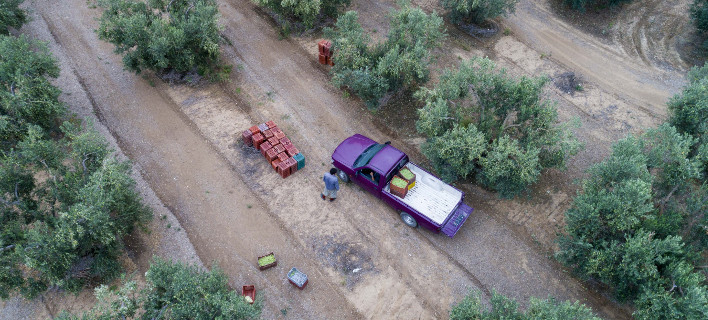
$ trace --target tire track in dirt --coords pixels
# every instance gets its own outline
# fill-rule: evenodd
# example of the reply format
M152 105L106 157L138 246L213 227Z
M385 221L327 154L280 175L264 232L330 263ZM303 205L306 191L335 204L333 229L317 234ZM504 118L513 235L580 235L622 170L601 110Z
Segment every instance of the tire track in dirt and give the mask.
M641 106L654 116L661 118L666 116L665 102L673 94L679 91L683 83L681 74L674 70L659 69L651 65L634 63L623 49L618 50L605 44L591 36L581 32L557 18L548 6L548 1L540 1L522 0L517 6L516 13L505 20L514 33L522 42L540 52L548 54L549 58L581 74L607 92L611 92L628 101L634 106Z

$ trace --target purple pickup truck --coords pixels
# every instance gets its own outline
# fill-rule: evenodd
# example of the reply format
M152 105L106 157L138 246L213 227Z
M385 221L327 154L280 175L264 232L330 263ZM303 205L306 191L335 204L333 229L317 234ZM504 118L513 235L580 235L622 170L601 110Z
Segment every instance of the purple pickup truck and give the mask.
M473 209L463 203L464 196L463 192L445 183L438 178L409 161L408 156L388 143L380 144L360 134L356 134L341 142L332 155L332 163L338 170L338 177L344 182L354 181L363 188L384 201L400 213L401 218L405 224L411 227L424 226L436 232L442 232L450 237L454 236L471 214ZM407 193L403 199L390 192L390 181L404 166L416 175L415 185Z

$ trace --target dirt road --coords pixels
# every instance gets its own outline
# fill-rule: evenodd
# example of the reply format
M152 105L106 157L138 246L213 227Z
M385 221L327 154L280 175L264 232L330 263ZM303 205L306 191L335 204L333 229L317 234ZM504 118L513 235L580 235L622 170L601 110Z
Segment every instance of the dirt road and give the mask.
M391 140L374 123L373 116L329 84L326 72L297 40L281 40L268 20L247 0L219 2L225 36L233 45L224 48L224 57L237 66L230 83L196 88L168 85L149 77L144 79L124 71L110 44L98 40L94 31L99 10L87 8L85 0L33 0L32 5L68 58L67 69L77 75L75 84L64 80L62 87L80 86L127 155L141 168L141 173L160 199L177 217L202 261L218 261L235 287L250 282L264 289L266 300L264 318L290 317L312 319L338 318L417 319L445 318L449 307L473 287L487 296L492 289L525 302L529 296L579 300L609 319L629 318L627 312L606 299L584 288L582 284L567 274L503 217L518 215L520 221L529 221L523 211L542 212L546 204L499 201L479 189L468 195L467 202L477 210L454 240L403 225L393 210L355 186L344 186L339 201L327 204L319 199L321 176L328 168L330 153L341 140L358 131L378 140ZM608 140L626 130L622 120L633 126L653 125L659 111L640 114L633 96L644 97L656 109L665 92L638 86L618 105L632 110L628 116L609 107L618 97L603 84L590 84L584 94L570 97L551 91L562 100L561 116L567 118L579 113L591 121L583 139L606 149ZM235 134L255 123L274 119L307 156L307 167L286 180L278 178L259 153L239 144ZM541 58L538 53L513 37L502 37L493 48L504 64L521 73L566 71L554 61ZM305 270L312 280L303 293L289 286L283 275L291 265ZM255 256L274 250L280 260L277 269L259 273L254 266ZM567 203L567 192L552 192L553 214L533 221L538 224L558 217ZM376 28L385 6L369 6L366 24ZM402 136L393 143L415 154L415 146ZM577 173L594 157L587 154L573 165ZM454 51L464 57L476 52ZM564 176L552 175L550 179L562 180ZM620 64L622 70L635 70Z

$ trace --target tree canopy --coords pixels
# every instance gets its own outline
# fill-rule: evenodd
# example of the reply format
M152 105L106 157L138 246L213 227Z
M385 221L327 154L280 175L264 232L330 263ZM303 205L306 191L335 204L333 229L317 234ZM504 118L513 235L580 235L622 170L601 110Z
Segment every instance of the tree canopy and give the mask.
M304 24L308 28L312 28L318 19L326 17L335 17L340 9L349 5L351 0L292 0L288 1L270 0L252 0L255 4L269 9L283 18Z
M440 42L445 35L442 29L443 20L435 13L428 15L419 8L412 8L408 2L401 2L400 9L392 11L389 15L390 28L386 40L377 44L371 44L371 38L365 33L358 20L358 14L354 11L348 11L338 19L334 29L325 29L325 35L332 40L332 48L335 64L331 71L333 75L332 82L339 87L347 87L359 96L369 108L377 108L386 95L402 89L414 88L428 80L431 50L439 46Z
M75 291L92 281L116 276L120 269L118 258L121 254L122 238L150 216L150 212L142 203L134 188L129 164L115 159L102 136L88 126L84 129L79 121L61 122L66 115L66 108L58 99L60 92L46 77L57 77L59 69L43 44L32 41L23 36L17 38L0 35L0 133L2 140L0 147L0 299L19 292L30 298L42 293L50 287Z
M423 154L427 157L444 180L449 181L460 179L473 178L484 185L499 192L502 197L511 197L520 193L537 180L543 168L563 168L568 158L576 153L581 146L569 130L569 124L558 122L556 109L554 104L541 98L543 88L549 79L545 77L533 78L523 77L516 79L506 74L505 69L498 69L492 61L484 58L475 58L464 62L454 70L445 71L437 85L432 89L422 88L415 95L426 104L418 111L419 119L416 124L417 131L429 138L422 148Z
M476 23L481 23L489 19L492 19L501 16L507 16L515 11L515 7L519 0L440 0L441 6L449 11L449 15L453 22L459 22L465 20L470 20Z
M478 292L472 291L461 301L450 309L450 320L564 320L568 319L579 320L600 320L600 318L594 315L591 309L582 304L577 301L573 303L566 301L560 302L552 298L542 300L534 297L531 298L527 310L523 312L519 310L519 306L517 302L495 292L492 293L490 304L490 308L486 308L482 303Z
M114 44L116 53L123 54L123 62L126 68L138 73L145 69L161 72L175 71L181 73L196 72L218 78L229 72L230 68L221 66L219 61L220 53L219 48L221 27L217 24L218 16L217 3L213 0L99 0L99 4L105 9L101 17L98 32L99 37Z
M566 213L566 233L559 238L560 251L555 256L583 277L596 279L611 286L620 300L633 300L637 308L634 316L639 319L705 319L708 315L708 289L704 275L694 270L703 258L707 243L708 219L708 187L701 173L699 160L689 155L697 140L689 135L680 133L672 125L664 124L638 137L630 136L616 143L609 157L589 170L590 177L584 181L582 190Z
M564 0L566 4L567 4L574 9L581 10L579 11L584 11L589 8L596 7L603 7L619 5L619 4L632 1L633 0Z
M93 309L79 316L72 315L64 312L57 319L66 320L153 319L196 320L227 319L256 319L260 317L261 302L258 298L254 304L248 304L241 295L229 289L227 277L217 266L210 271L204 271L196 267L155 258L146 274L147 287L142 290L137 290L136 281L128 281L120 289L113 291L104 285L95 289L99 302Z
M26 13L18 6L25 0L3 0L0 4L0 34L8 34L9 31L8 28L19 28L23 24L24 24L27 18Z

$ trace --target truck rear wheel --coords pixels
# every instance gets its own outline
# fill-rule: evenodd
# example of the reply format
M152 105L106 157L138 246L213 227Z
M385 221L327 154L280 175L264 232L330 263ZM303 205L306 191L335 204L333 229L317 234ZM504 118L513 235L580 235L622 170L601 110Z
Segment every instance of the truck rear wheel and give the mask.
M337 175L341 181L346 183L349 182L349 177L344 171L340 170L338 170Z
M401 212L400 215L401 218L404 223L410 227L415 228L419 225L418 224L416 220L409 214L405 212Z

